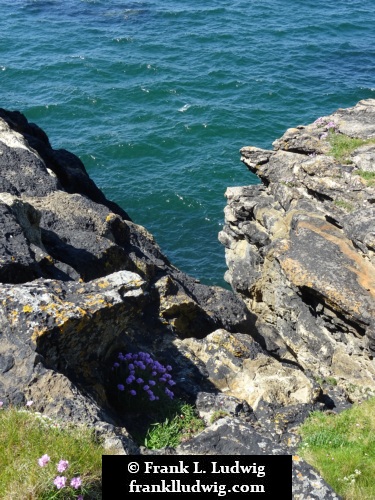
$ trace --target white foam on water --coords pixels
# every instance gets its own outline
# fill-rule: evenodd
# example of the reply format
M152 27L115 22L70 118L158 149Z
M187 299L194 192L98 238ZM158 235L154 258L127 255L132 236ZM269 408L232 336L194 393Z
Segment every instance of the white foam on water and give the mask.
M188 110L191 106L190 104L186 104L177 110L180 112L184 112Z

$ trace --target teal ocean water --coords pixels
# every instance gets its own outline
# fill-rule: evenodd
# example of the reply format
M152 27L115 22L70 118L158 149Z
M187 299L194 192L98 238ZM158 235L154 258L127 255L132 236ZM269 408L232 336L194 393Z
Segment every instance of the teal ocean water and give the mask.
M122 206L136 222L146 227L154 236L164 252L176 266L206 283L222 285L225 269L224 250L216 238L223 224L224 194L227 186L252 184L258 181L240 162L239 148L249 145L271 148L271 143L289 127L308 123L341 107L353 106L360 99L375 97L375 12L373 0L305 0L299 3L288 0L151 0L133 1L111 0L1 0L0 24L0 107L20 111L45 129L54 148L67 148L81 158L91 176L108 197Z

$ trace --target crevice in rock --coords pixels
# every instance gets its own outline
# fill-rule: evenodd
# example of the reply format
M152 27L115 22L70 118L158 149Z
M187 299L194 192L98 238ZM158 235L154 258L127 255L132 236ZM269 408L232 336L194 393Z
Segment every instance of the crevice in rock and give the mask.
M262 176L259 172L255 171L252 170L248 167L252 172L253 173L257 176L263 186L266 188L270 185L271 181L266 176Z
M339 330L345 333L349 332L357 338L363 338L366 334L366 326L361 327L358 319L354 321L349 316L338 310L335 310L326 303L325 299L313 290L306 287L300 287L299 294L304 303L308 306L312 315L316 318L320 317L328 330L332 330L332 328Z
M257 327L251 335L254 340L261 346L268 355L282 364L295 368L305 373L304 368L296 361L290 359L286 359L279 353L282 348L273 341L274 340L267 338L266 334L262 334ZM296 358L296 353L294 353L290 346L285 345L284 347L290 355Z
M343 227L343 225L335 218L327 214L325 216L326 221L333 225L339 229L342 229Z
M306 187L307 193L318 201L320 202L329 201L333 201L333 198L329 196L322 193L316 191L310 188Z
M311 154L313 154L317 152L313 149L309 150L303 150L296 148L289 148L287 149L281 149L284 151L291 153L297 154L301 156L308 156Z

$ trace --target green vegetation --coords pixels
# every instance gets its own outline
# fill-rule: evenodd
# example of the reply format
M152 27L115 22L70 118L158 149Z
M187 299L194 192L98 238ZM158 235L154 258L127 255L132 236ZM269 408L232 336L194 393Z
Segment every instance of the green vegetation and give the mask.
M123 424L137 444L152 449L158 449L166 446L173 447L190 438L196 433L204 429L205 426L203 421L198 415L194 406L178 399L174 399L160 406L156 406L153 410L146 413L143 411L127 411L123 416Z
M342 200L335 200L334 203L337 206L344 209L349 212L351 212L355 209L354 205L349 202Z
M280 181L280 184L284 185L290 188L296 187L298 185L294 182L287 181L289 182L284 181Z
M335 386L337 385L337 381L336 378L332 377L326 377L325 380L326 383L330 385Z
M210 419L210 423L212 424L221 418L223 418L229 415L229 413L223 410L216 410L212 415Z
M327 377L323 378L321 377L317 377L316 380L320 385L327 384L332 386L336 386L338 383L336 378L332 377Z
M112 403L123 417L124 424L132 437L139 445L143 445L151 449L176 446L182 441L189 439L191 435L204 428L203 421L197 416L194 407L182 401L174 399L174 392L170 389L177 384L172 379L170 364L165 366L155 359L148 353L140 351L135 353L118 354L111 370L113 380L112 391Z
M375 493L375 397L366 401L336 415L319 412L313 412L309 418L304 422L300 429L302 440L300 448L300 455L317 470L331 487L346 500L374 500Z
M356 149L361 146L367 144L375 144L375 138L366 140L356 138L352 138L348 136L343 134L339 134L331 131L328 136L329 144L330 142L331 148L329 154L342 163L350 164L351 160L347 157Z
M101 498L102 454L111 454L111 450L105 450L95 438L93 431L84 426L60 424L45 416L28 410L9 407L3 409L0 404L0 497L9 500L26 499L30 500L75 499L83 498L97 499ZM142 432L137 437L144 440L138 442L153 450L167 446L176 446L180 443L189 439L206 426L198 416L193 406L180 401L171 401L158 416L164 415L164 423L155 423L155 414L151 426L148 420L148 430L143 423ZM61 475L66 478L61 486ZM138 420L142 421L144 417L138 416Z
M362 170L358 170L353 173L357 175L358 175L366 181L366 185L370 187L371 187L375 186L375 172L371 172Z
M199 418L193 406L180 401L176 403L175 407L170 409L171 416L166 418L164 422L160 423L155 423L151 425L144 440L144 444L147 448L154 449L159 449L167 446L174 447L189 439L195 434L203 430L205 426L203 420Z
M103 448L89 428L83 426L59 424L49 418L28 410L9 407L3 410L0 405L0 498L12 500L23 498L31 500L73 499L86 498L101 499L101 477L102 455L112 453ZM337 415L331 413L313 412L300 428L301 442L299 453L309 463L316 468L329 485L346 500L373 500L375 496L375 396ZM163 408L164 420L152 423L144 434L142 444L151 449L158 449L169 446L175 447L206 427L193 406L182 401L175 400ZM212 415L211 423L227 415L225 411L219 410ZM66 479L66 484L60 490L55 481L63 475ZM335 385L336 379L328 378L324 381ZM67 465L62 470L58 468L63 462ZM79 487L72 483L79 478Z
M87 495L92 499L101 498L101 483L102 455L107 453L99 443L94 440L93 432L84 427L60 426L50 419L26 410L21 410L14 408L0 409L0 497L9 500L30 499L66 499L77 498L81 495ZM58 489L54 483L55 478L62 475L66 477L66 487ZM79 477L82 484L78 489L70 486L71 479ZM65 472L59 472L57 466L60 461L69 461ZM38 462L43 456L48 457L42 465Z

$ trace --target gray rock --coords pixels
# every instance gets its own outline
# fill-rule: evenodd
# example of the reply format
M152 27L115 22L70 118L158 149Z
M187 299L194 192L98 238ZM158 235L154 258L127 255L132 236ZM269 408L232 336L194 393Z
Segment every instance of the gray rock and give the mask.
M327 499L338 500L342 498L336 494L334 490L326 483L314 469L297 455L293 457L292 481L293 487L293 500L323 500Z
M375 391L374 338L375 294L374 211L375 187L357 175L358 171L366 170L372 173L374 145L370 144L358 147L349 157L351 163L343 165L330 156L329 131L367 140L375 136L375 100L368 99L349 109L340 109L331 115L317 119L313 124L290 129L278 140L273 143L274 150L266 151L253 147L241 148L241 159L249 169L258 175L263 185L228 188L226 194L225 225L218 238L224 244L228 270L224 276L236 292L241 295L251 311L257 315L255 339L280 359L286 359L307 370L317 379L333 377L344 391L351 387L357 388L346 397L360 400Z
M369 172L375 172L375 144L368 144L370 145L365 145L358 148L353 152L351 153L350 157L353 164L355 164L358 169Z
M148 451L147 454L154 455L166 454L189 455L284 455L289 455L289 451L281 445L277 445L269 439L261 435L250 425L239 419L227 417L219 420L198 435L174 449ZM311 499L336 499L340 498L312 467L305 462L300 456L294 455L292 459L292 494L294 500Z
M180 445L176 449L176 453L179 455L276 455L289 455L289 450L258 433L252 426L240 419L225 417L216 422L188 441Z
M224 330L217 330L201 340L195 339L186 339L181 342L176 341L175 345L180 347L182 343L189 352L189 358L197 358L205 365L208 379L217 389L229 396L233 396L240 400L245 401L254 409L258 406L260 400L264 400L284 406L300 403L314 403L318 397L320 392L319 387L303 373L295 367L279 361L264 351L259 344L248 335L238 334L231 334Z

